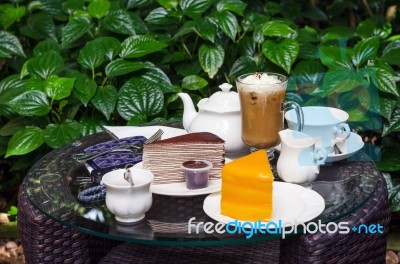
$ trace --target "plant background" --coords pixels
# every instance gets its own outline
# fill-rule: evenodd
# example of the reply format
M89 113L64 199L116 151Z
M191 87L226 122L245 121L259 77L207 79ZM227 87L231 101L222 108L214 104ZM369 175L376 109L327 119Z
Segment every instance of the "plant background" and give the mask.
M280 72L289 76L288 98L304 105L328 105L346 110L350 115L349 123L369 144L365 149L375 160L387 179L392 211L400 211L400 133L399 74L400 56L399 13L395 1L362 0L356 1L332 0L267 1L213 0L42 0L34 1L10 0L0 3L0 151L1 159L0 193L9 198L6 208L15 203L17 189L28 168L39 158L53 149L90 134L102 131L102 125L131 125L182 119L182 105L176 94L185 91L196 101L217 91L218 85L224 82L234 83L234 78L243 73L258 71Z

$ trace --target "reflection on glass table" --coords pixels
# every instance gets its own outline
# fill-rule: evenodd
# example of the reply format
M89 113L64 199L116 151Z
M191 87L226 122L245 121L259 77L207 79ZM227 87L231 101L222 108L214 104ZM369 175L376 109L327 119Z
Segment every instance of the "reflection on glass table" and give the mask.
M176 197L153 194L153 206L146 215L145 221L131 225L126 225L115 222L114 217L106 208L104 201L85 203L78 201L77 196L80 191L92 186L89 175L85 167L71 158L74 153L78 153L88 146L112 139L109 135L103 132L85 138L56 150L43 157L30 171L25 179L25 191L32 204L49 217L56 221L81 232L117 240L151 244L176 245L217 245L241 243L279 238L279 235L261 234L255 235L250 239L246 239L245 234L228 234L206 233L200 224L198 232L188 232L188 221L195 216L194 223L205 222L215 222L203 212L203 201L207 195L202 195L190 197ZM359 152L350 160L337 162L322 166L319 175L312 188L324 197L326 206L322 214L312 221L320 220L323 224L332 221L337 221L350 214L365 204L373 193L379 176L379 172L372 161L363 152ZM276 160L272 162L274 168Z

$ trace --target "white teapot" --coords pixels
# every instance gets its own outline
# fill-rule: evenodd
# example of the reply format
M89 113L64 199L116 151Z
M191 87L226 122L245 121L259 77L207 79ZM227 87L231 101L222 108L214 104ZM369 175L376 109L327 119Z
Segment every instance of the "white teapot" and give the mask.
M219 86L222 91L217 92L208 98L201 99L198 104L199 112L196 111L192 100L187 93L178 93L178 95L182 100L184 105L183 120L183 125L186 131L190 133L197 132L209 132L215 134L225 141L225 151L228 153L238 153L247 150L248 148L242 140L241 137L241 123L240 102L238 93L230 91L232 85L225 83Z

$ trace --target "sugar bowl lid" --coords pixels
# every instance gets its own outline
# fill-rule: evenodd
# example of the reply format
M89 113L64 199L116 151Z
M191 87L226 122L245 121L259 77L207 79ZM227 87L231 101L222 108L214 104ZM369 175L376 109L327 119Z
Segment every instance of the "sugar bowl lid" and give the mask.
M222 90L217 92L216 92L206 100L201 100L198 105L199 109L209 111L221 113L232 112L240 111L240 103L239 96L237 92L230 91L232 85L228 83L224 83L218 86Z

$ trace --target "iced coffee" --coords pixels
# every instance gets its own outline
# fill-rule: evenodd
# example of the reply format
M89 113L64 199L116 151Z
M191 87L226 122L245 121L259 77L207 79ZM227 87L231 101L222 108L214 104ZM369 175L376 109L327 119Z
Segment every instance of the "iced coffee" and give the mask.
M248 145L256 149L268 149L277 146L280 142L278 132L283 129L283 115L282 102L284 101L287 87L287 79L284 75L269 73L251 73L239 77L236 83L240 98L242 121L242 140Z

